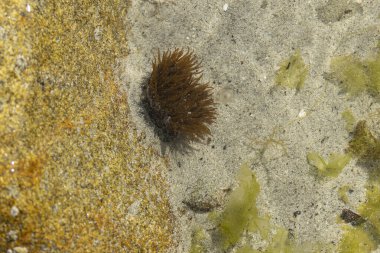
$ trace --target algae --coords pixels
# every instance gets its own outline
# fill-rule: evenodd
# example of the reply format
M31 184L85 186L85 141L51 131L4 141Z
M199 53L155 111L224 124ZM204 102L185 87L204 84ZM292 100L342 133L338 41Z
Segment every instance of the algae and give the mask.
M366 91L367 92L377 98L379 98L380 94L380 54L378 51L375 56L365 59L361 59L353 55L349 55L337 56L332 59L330 66L332 74L338 81L339 86L352 97L357 95ZM377 49L379 52L379 47Z
M270 217L267 215L262 216L258 216L257 209L252 210L254 211L253 215L249 223L248 227L248 231L253 232L259 232L261 236L264 240L267 240L269 238L269 234L271 229L270 221Z
M335 76L339 80L339 84L345 92L347 92L351 96L355 96L362 92L366 90L368 85L370 81L364 66L361 61L352 55L346 56L339 56L332 59L331 64L331 69Z
M260 251L254 249L247 245L244 245L244 246L238 249L237 249L235 253L259 253Z
M380 161L380 139L376 138L371 132L368 127L366 121L363 120L358 122L353 133L353 138L350 140L348 150L346 151L352 154L356 157L363 161L372 162L376 162Z
M287 230L281 227L273 227L270 222L270 218L268 215L260 216L255 203L260 189L259 185L254 175L245 163L241 168L237 177L239 185L230 195L228 203L226 207L218 217L214 212L212 215L212 219L218 223L218 234L221 240L220 246L222 250L226 250L234 246L244 237L243 232L259 233L262 239L268 241L268 246L263 252L270 253L285 252L302 252L299 247L290 242ZM252 248L248 245L243 245L236 250L236 252L245 253L251 253L262 252ZM320 248L317 244L306 245L311 248L315 247ZM276 230L275 235L271 235L271 230Z
M318 153L314 152L311 152L307 154L307 159L309 164L317 168L318 170L318 175L322 176L331 177L337 177L341 172L346 165L350 162L351 158L351 156L347 154L342 154L332 153L329 158L328 162L325 161Z
M372 233L376 234L378 238L378 243L380 243L380 180L377 181L372 183L368 186L367 185L366 199L367 199L366 203L359 207L358 210L361 215L362 216L370 223L373 229Z
M217 218L215 212L212 216L212 219L218 223L218 234L221 241L220 246L223 250L227 250L237 244L243 238L243 232L259 233L263 240L270 240L274 244L278 243L278 238L270 239L270 232L272 228L270 223L270 219L268 215L260 216L256 204L256 199L259 193L260 188L255 176L246 163L240 169L237 178L239 185L231 194L225 208ZM246 245L237 250L237 252L259 252Z
M239 240L243 232L246 230L249 223L253 216L258 214L255 204L260 189L255 176L246 163L240 169L237 178L239 185L231 194L227 204L220 216L220 222L218 226L218 231L221 241L221 248L225 250L236 244Z
M379 97L380 95L380 53L377 53L375 59L368 60L363 63L367 66L368 76L370 80L370 84L369 82L368 87L369 92L375 96ZM378 51L380 49L379 45L378 47Z
M347 131L348 132L352 132L354 130L355 124L356 121L354 116L351 110L347 109L341 113L342 117L344 120L346 124L345 128Z
M354 227L347 225L344 228L345 232L339 246L339 252L358 252L369 253L376 249L380 244L380 156L380 140L373 135L367 126L366 121L363 120L358 122L353 133L353 136L349 144L347 151L363 163L360 163L368 168L372 167L375 169L371 171L368 170L370 176L366 188L366 201L357 208L359 214L365 222L359 226Z
M213 222L217 224L217 228L216 234L220 241L218 245L219 249L223 251L235 250L239 253L259 253L257 252L274 253L320 252L323 250L328 250L329 245L322 245L319 243L304 243L300 245L296 245L289 237L289 233L285 228L272 225L268 215L259 215L258 210L255 203L260 189L259 185L254 175L246 163L240 169L237 179L239 186L233 191L229 197L228 202L224 210L219 215L215 212L210 213L209 217ZM248 242L243 240L248 233L256 233L260 236L262 240L267 241L267 247L263 249L255 249L250 246ZM274 235L272 231L275 231Z
M195 228L192 234L191 246L190 247L189 253L203 253L207 252L206 249L205 244L206 234L205 230L199 227L198 227L196 228Z
M305 64L301 54L301 50L297 49L294 54L290 56L290 58L285 60L281 62L280 67L277 71L275 80L276 84L282 86L299 90L303 88L305 80L309 73L309 68Z
M288 231L283 228L278 228L280 229L277 229L276 233L273 238L272 242L269 247L264 251L267 253L289 253L294 252L293 248L289 245L288 236Z
M366 198L368 200L358 207L358 212L362 218L358 226L344 225L344 234L342 238L338 247L340 253L352 253L356 252L369 253L376 249L380 244L380 183L378 179L375 181L371 181L367 187Z
M364 230L362 226L357 227L353 227L349 225L346 225L344 231L345 229L345 232L343 237L340 243L338 248L338 252L343 253L358 253L356 252L365 253L369 253L376 249L377 248L375 242L374 242L372 237Z
M348 185L344 185L344 186L339 187L338 191L338 195L339 199L345 203L346 204L348 204L349 201L347 193L349 191L350 187Z

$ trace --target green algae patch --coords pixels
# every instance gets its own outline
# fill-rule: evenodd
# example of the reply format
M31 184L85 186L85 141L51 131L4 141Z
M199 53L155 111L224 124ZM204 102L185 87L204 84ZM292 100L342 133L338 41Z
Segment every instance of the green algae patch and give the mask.
M301 245L296 245L289 237L289 233L285 228L272 225L268 215L259 215L256 205L256 201L260 188L255 176L246 163L240 169L237 178L239 185L230 195L226 206L219 216L216 212L210 213L209 217L217 226L216 235L219 240L218 245L221 251L226 252L230 250L236 250L233 252L246 253L256 253L260 252L271 253L284 253L319 252L323 250L328 250L328 246L317 243L304 243ZM256 249L250 246L246 239L247 233L255 233L260 236L261 240L266 241L268 246L264 249ZM274 235L271 231L275 231Z
M253 216L257 215L256 203L256 199L259 193L260 188L255 176L246 163L240 169L237 178L239 185L231 194L227 204L220 216L220 221L218 227L218 233L220 237L222 250L225 250L233 246L238 242Z
M347 185L343 185L345 186L341 186L338 190L338 196L341 201L346 204L350 203L349 202L349 199L347 193L350 189L351 188Z
M379 97L380 95L380 53L378 53L375 58L376 59L368 60L365 63L366 67L367 65L368 76L370 80L368 87L369 92L377 97ZM380 50L380 47L378 47L378 50Z
M270 219L271 218L267 215L263 216L258 216L257 209L254 209L253 217L251 219L248 226L248 231L251 232L259 232L261 236L264 240L268 240L271 228Z
M206 236L206 231L203 229L199 227L195 228L192 234L191 246L190 247L189 253L207 253L205 244Z
M330 66L333 77L337 80L340 87L347 93L352 97L364 92L367 92L375 97L380 98L380 54L378 51L375 56L371 58L365 59L361 59L353 55L347 55L334 57L331 61L331 65Z
M363 218L364 223L354 227L346 225L344 229L345 232L339 246L339 252L359 252L368 253L378 248L380 244L380 162L380 140L373 135L369 129L365 121L359 121L357 124L353 133L353 137L349 144L347 151L357 158L360 164L368 168L369 176L369 181L366 187L366 201L357 208L358 213ZM369 169L373 167L373 171Z
M351 110L347 109L344 111L343 111L341 115L346 124L345 128L347 131L348 132L352 132L354 130L356 121L354 116Z
M373 228L373 233L377 235L377 237L380 238L380 186L380 182L376 182L371 184L367 187L366 198L367 200L365 204L364 204L358 208L359 213L370 223L372 228ZM378 241L378 243L380 243L380 239Z
M370 81L365 69L365 67L361 61L352 55L346 56L339 56L332 59L331 64L331 69L335 77L339 80L339 84L343 90L349 94L350 96L354 96L359 94L366 90L368 86Z
M358 252L369 253L376 249L380 244L380 181L378 176L377 179L370 182L367 187L366 196L366 201L361 205L357 209L364 222L358 226L353 226L345 225L344 230L344 234L342 239L339 245L339 252L347 253L350 252Z
M299 90L304 87L304 83L309 73L309 68L306 66L302 57L300 49L297 49L294 54L287 59L280 63L280 67L277 71L275 80L276 84L282 86Z
M260 251L254 249L247 245L244 246L236 250L236 253L259 253Z
M264 252L270 253L281 252L296 252L296 247L289 242L288 233L284 228L277 228L274 236L270 235L270 231L274 228L270 223L269 215L259 216L257 207L256 206L256 199L259 193L260 188L255 176L248 166L245 163L241 168L237 177L239 185L231 194L227 205L218 218L213 217L218 221L218 234L221 240L220 246L224 250L231 248L241 240L245 231L255 233L259 233L263 240L267 240L269 244L267 248ZM252 248L248 245L244 245L237 249L236 252L247 253L251 253L262 252Z
M318 171L318 175L326 177L337 177L341 172L346 165L350 162L351 158L351 156L347 154L342 154L332 153L329 158L328 162L325 161L318 153L314 152L311 152L307 154L307 160L309 164L315 167Z
M380 139L376 138L371 132L368 127L366 121L363 120L358 122L353 133L353 137L349 143L349 148L346 150L363 161L372 162L380 162Z
M278 228L280 229L277 229L276 233L273 238L271 243L267 249L265 251L266 253L270 253L283 252L281 253L289 252L289 253L294 251L288 251L291 250L290 246L288 243L288 231L283 228Z
M345 229L345 233L339 244L338 248L338 252L341 253L354 253L358 252L363 253L369 253L376 249L377 247L373 239L373 238L362 226L358 227L351 227L353 226L348 227L348 224Z

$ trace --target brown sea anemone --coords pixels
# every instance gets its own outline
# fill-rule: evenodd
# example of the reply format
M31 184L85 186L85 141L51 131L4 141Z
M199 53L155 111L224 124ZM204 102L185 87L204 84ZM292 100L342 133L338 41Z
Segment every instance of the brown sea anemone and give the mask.
M145 90L146 102L149 116L156 126L160 129L164 136L166 141L180 140L185 142L202 140L207 136L211 135L209 127L215 120L216 116L216 110L214 101L212 97L212 88L206 83L200 82L202 75L200 68L200 64L195 55L189 50L185 51L177 48L173 51L168 50L161 55L159 51L157 56L152 63L152 72L150 76Z

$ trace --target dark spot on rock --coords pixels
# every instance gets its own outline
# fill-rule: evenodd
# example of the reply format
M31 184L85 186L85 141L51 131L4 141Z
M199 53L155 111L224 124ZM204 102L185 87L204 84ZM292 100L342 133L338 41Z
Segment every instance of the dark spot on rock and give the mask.
M347 223L349 223L354 226L357 226L365 222L365 219L363 218L359 215L348 209L343 209L341 215L340 214L341 219Z
M204 196L192 193L189 197L181 202L184 204L191 210L195 212L202 213L211 211L217 207L221 206L220 205L216 200L208 195Z
M361 5L361 4L352 1L342 0L329 0L325 5L319 8L317 8L317 15L320 20L324 23L328 24L329 23L337 22L350 17L357 14L361 14L363 13L363 9Z
M297 210L299 211L295 211L293 214L294 219L295 218L301 214L301 211Z
M268 4L267 0L263 0L261 4L260 8L265 9L266 8Z

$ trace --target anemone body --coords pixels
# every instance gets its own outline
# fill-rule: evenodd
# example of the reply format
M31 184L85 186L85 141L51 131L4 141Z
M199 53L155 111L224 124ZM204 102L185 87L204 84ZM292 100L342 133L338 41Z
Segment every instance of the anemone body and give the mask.
M206 83L200 82L202 75L200 68L200 64L194 54L190 50L185 51L177 48L173 51L167 50L161 55L159 51L157 56L152 63L152 71L146 89L146 95L149 115L157 127L161 129L165 136L171 139L175 139L179 138L186 141L199 141L211 134L209 127L215 120L216 114L215 104L212 95L212 88Z

